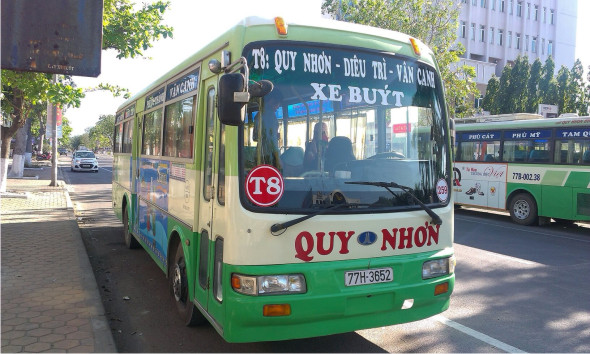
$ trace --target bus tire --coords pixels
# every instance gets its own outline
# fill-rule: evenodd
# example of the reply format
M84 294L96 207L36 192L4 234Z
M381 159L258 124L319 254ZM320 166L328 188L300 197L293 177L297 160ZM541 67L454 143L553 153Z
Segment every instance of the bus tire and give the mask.
M124 236L125 244L128 249L135 249L139 248L140 244L139 243L131 233L129 229L129 220L128 213L126 205L123 209L123 218Z
M172 264L169 267L169 277L170 290L177 308L178 313L186 326L192 326L202 324L206 322L206 319L189 299L189 288L188 279L186 271L186 264L181 242L177 242Z
M528 226L538 223L538 212L537 205L534 199L530 194L526 193L519 193L511 198L510 205L510 214L512 221L518 224Z

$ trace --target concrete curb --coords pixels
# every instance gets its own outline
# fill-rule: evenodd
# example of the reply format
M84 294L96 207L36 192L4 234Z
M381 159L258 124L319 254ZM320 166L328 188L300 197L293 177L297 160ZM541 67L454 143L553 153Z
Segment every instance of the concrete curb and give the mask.
M100 315L94 316L91 319L94 338L94 344L95 352L106 353L118 352L114 340L101 298L96 279L88 257L76 219L74 208L64 179L60 168L58 170L61 177L59 185L64 192L66 199L67 210L70 221L75 224L77 248L80 252L80 257L82 260L81 268L87 276L83 279L85 288L89 290L93 295L89 301L89 305L93 305L97 307Z

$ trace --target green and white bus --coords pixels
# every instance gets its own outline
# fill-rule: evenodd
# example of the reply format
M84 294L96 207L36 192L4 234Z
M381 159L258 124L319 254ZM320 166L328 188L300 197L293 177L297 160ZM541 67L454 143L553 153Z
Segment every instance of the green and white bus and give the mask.
M479 118L479 122L462 124L460 120L456 120L456 147L453 186L455 194L455 203L496 209L509 210L511 219L518 224L527 225L542 224L552 218L558 222L590 221L590 117L531 119L495 121L495 116Z
M419 41L399 33L327 20L315 23L285 23L281 18L265 19L254 17L243 20L123 104L116 113L112 199L114 211L124 224L125 243L131 248L141 245L166 275L182 319L187 325L208 321L229 342L269 341L327 335L424 319L447 309L454 286L453 215L450 187L452 173L451 136L441 80L432 51Z

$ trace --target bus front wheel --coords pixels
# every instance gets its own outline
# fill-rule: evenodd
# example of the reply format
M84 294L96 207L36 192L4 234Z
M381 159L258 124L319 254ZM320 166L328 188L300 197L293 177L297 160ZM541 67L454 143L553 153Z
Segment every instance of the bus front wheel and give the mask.
M184 254L181 243L177 241L176 249L174 255L173 262L169 267L169 277L170 289L172 294L179 314L186 325L189 326L201 324L206 322L205 318L190 300L188 291L189 287Z
M139 248L140 244L139 243L131 233L129 229L129 220L128 213L126 205L123 209L123 216L124 238L126 247L130 249L134 249Z
M510 206L510 214L511 218L515 223L528 226L532 225L538 222L538 214L537 205L535 201L530 194L526 193L520 193L511 198Z

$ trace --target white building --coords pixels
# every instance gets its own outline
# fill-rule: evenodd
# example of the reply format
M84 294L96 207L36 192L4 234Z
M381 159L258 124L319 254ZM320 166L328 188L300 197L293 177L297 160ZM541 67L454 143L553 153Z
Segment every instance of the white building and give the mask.
M527 55L531 63L538 57L543 64L549 55L553 57L557 71L563 65L570 69L575 61L576 24L577 20L577 0L460 0L462 5L459 20L458 41L462 43L466 50L462 63L475 67L477 75L476 81L481 93L485 93L488 81L493 74L499 77L505 65L514 62L519 55Z

